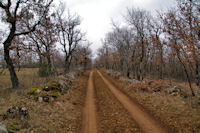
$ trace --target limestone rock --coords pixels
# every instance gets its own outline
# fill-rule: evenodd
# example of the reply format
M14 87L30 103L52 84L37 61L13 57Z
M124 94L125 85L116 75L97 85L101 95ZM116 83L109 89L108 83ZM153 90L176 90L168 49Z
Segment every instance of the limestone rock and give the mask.
M36 94L38 94L42 91L39 89L38 89L36 90Z
M44 102L49 102L50 100L48 96L44 96L43 99Z
M43 98L42 97L38 97L38 101L41 102L43 102Z
M19 107L13 106L13 107L8 109L6 113L6 118L11 118L9 119L18 118L28 118L29 116L28 109L25 107Z
M0 133L8 133L8 131L5 125L1 123L0 124Z

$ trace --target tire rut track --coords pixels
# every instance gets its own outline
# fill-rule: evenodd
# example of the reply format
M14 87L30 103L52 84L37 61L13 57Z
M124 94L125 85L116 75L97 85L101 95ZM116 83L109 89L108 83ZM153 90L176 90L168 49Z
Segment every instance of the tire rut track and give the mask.
M141 130L135 121L130 117L129 113L123 106L116 98L112 93L104 82L95 70L94 75L94 81L96 93L97 107L98 110L97 111L99 118L100 125L101 127L101 131L107 133L139 133L143 132Z
M167 133L167 130L164 128L148 114L143 111L142 111L140 107L134 103L124 94L120 91L114 86L106 79L103 76L99 71L97 71L100 76L103 80L110 90L115 96L129 112L130 114L133 118L138 124L142 130L146 133Z
M93 80L93 71L91 71L90 74L88 82L87 94L86 95L85 106L83 110L83 121L82 123L83 133L96 133L98 132L97 119L96 111L95 98L95 92Z

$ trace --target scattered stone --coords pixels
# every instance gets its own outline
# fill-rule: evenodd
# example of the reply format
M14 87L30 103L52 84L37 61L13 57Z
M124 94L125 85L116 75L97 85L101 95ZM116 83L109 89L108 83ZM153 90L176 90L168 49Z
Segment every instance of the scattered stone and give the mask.
M78 73L74 72L71 72L66 75L73 79L77 78L79 76Z
M182 91L181 90L180 95L182 98L188 98L188 94L186 92Z
M59 83L61 90L62 88L62 91L69 89L66 81L60 80L59 79Z
M174 86L168 85L167 87L167 91L166 92L171 95L174 96L181 96L183 98L188 98L188 94L184 91L183 92L182 87L178 86Z
M159 87L153 90L155 92L161 92L162 88L161 90L161 87Z
M49 91L49 87L47 86L45 86L44 89L45 91Z
M19 114L25 118L28 118L29 116L28 111L26 107L21 107L23 108L19 108Z
M174 86L173 89L181 91L183 89L179 86Z
M38 102L43 102L43 97L38 97Z
M5 125L1 123L0 124L0 133L8 133L8 131Z
M16 118L28 118L29 116L29 115L28 111L26 107L21 107L23 108L19 107L14 107L16 106L13 107L8 109L5 116L7 118L13 119Z
M177 96L179 94L175 92L172 92L171 95L173 96Z
M0 114L0 120L6 120L7 119L7 115L5 114Z
M31 95L35 95L36 91L38 90L42 90L42 88L31 88L27 90L27 94Z
M69 89L72 84L73 79L77 78L79 75L79 73L75 72L71 72L65 75L57 76L59 77L54 80L49 82L45 85L45 86L37 88L32 88L27 90L27 94L29 94L29 98L33 98L37 101L42 102L44 101L45 102L53 101L54 99L58 97L62 94L63 94ZM53 100L51 100L50 99L52 96Z
M138 83L142 83L138 80L134 79L130 79L122 77L119 79L119 80L130 83L130 84L134 83L132 84Z
M169 84L165 87L169 88L173 88L174 87L170 84Z
M36 94L38 94L42 91L39 89L38 89L36 90Z
M130 83L140 83L140 81L135 79L130 79L132 80L128 79L132 82Z
M48 96L44 96L43 99L44 102L49 102L49 97Z
M7 118L11 118L12 119L16 117L19 111L19 108L14 106L15 107L9 108L7 111L7 115L6 113L7 117Z

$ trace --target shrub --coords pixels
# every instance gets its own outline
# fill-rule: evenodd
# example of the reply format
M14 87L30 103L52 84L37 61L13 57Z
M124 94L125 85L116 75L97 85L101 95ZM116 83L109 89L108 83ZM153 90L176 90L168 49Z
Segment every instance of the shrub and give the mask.
M40 68L39 67L38 75L41 77L47 77L49 75L48 66L47 64L42 64Z

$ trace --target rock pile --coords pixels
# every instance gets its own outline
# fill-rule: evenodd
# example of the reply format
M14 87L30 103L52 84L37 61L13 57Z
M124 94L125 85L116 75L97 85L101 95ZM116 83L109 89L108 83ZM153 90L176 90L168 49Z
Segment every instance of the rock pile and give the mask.
M167 85L163 82L165 81L156 81L152 80L148 81L140 81L135 79L131 79L123 77L122 76L120 73L112 70L107 70L106 73L111 76L115 78L115 79L119 79L121 81L128 83L132 87L134 91L151 92L158 93L162 91L163 91L170 95L175 96L180 96L184 98L187 98L188 96L188 94L182 89L183 88L179 86L175 86Z
M78 73L74 72L71 72L65 75L60 76L55 80L51 81L44 85L39 87L33 88L31 88L27 90L27 95L28 93L29 97L33 97L36 101L41 102L49 102L54 101L55 98L59 97L59 96L64 94L69 88L70 90L71 84L72 86L72 81L79 76Z
M149 81L147 82L135 82L135 83L133 82L131 86L132 86L133 90L137 91L148 92L158 93L163 91L164 92L170 95L175 96L180 96L184 98L187 98L188 96L188 94L184 91L183 90L181 86L175 86L167 85L161 81Z
M5 125L1 123L0 124L0 133L8 133L8 131Z
M2 119L6 120L4 119L15 119L16 118L21 119L25 118L25 119L29 118L29 116L28 109L25 107L20 107L14 106L10 108L9 108L3 116L2 117L1 115Z
M188 96L188 94L182 90L183 89L179 86L175 86L167 85L169 86L165 88L167 88L166 91L167 93L173 96L178 96L178 95L184 98L187 98Z
M116 79L118 79L122 76L120 72L115 71L111 70L107 70L106 73L111 76L115 78Z
M124 78L122 77L118 80L129 83L130 84L141 83L141 81L134 79Z

